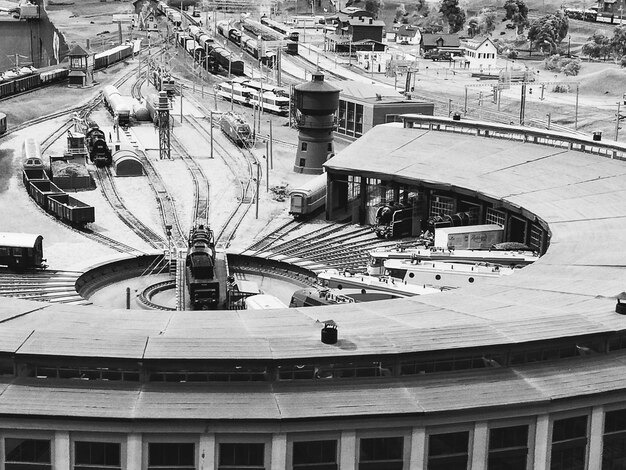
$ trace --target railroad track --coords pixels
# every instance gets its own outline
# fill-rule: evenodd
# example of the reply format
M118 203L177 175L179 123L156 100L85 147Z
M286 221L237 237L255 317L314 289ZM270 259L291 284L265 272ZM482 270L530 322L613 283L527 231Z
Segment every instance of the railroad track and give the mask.
M270 249L272 245L280 240L284 240L287 236L300 228L305 224L302 221L290 220L260 240L249 246L245 251L248 252L254 252L258 253Z
M0 273L0 296L12 297L56 303L86 305L91 303L79 295L76 291L75 287L75 283L82 273L75 271L57 271L50 270L16 274L11 272L2 270Z
M143 240L155 249L164 249L168 244L161 235L156 233L149 227L139 220L124 204L114 184L109 168L98 168L95 174L104 197L120 219L124 223Z

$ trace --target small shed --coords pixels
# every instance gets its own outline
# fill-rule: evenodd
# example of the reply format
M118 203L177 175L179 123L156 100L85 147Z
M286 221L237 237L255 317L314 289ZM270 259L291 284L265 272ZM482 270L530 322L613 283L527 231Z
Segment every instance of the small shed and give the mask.
M144 172L143 165L139 157L135 151L128 149L120 149L113 154L112 157L116 176L120 177L131 176L143 176Z

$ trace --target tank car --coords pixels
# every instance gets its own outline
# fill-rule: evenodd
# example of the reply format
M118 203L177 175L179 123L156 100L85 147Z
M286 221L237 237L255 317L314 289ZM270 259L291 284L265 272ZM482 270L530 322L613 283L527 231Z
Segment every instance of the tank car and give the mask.
M412 207L401 203L391 202L383 204L377 209L376 216L376 221L373 228L378 238L392 238L411 235L412 230Z
M232 112L223 113L220 119L220 129L234 142L240 146L246 146L250 144L251 140L251 130L249 125L239 114Z
M191 230L189 237L189 246L186 258L186 282L188 289L191 306L195 310L203 309L201 310L216 309L219 303L219 282L215 278L215 248L213 232L209 228L202 225L198 225Z
M111 151L106 142L106 138L105 134L96 123L91 123L86 132L85 138L90 161L99 167L108 166L112 163L112 156Z

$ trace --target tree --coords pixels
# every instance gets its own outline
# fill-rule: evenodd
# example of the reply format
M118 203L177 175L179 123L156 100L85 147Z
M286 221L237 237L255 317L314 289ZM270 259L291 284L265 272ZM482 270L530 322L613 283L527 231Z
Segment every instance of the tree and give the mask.
M550 54L557 51L558 45L567 35L569 24L568 18L559 10L554 14L549 14L539 18L531 23L528 33L528 39L531 43L531 47Z
M468 30L468 36L473 37L480 33L479 20L479 16L475 16L470 18L467 22Z
M399 22L405 17L408 15L405 5L401 2L396 9L394 18L394 22Z
M592 58L605 58L611 53L611 39L605 35L600 31L598 31L586 40L588 41L583 45L582 49L582 53Z
M464 11L459 8L459 0L441 0L439 11L447 22L449 26L449 33L456 33L462 29L466 19L466 15Z
M622 56L626 55L626 26L617 26L614 30L614 34L610 41L610 49L617 58L621 58Z
M525 27L528 26L528 8L525 4L523 0L507 0L504 6L506 12L505 19L510 20L517 28L518 34L522 34Z
M480 11L478 18L478 25L480 34L486 35L490 35L495 30L496 26L496 13L489 8L485 8Z
M378 0L366 0L365 5L365 10L369 12L373 15L374 18L377 18L380 7L380 1Z

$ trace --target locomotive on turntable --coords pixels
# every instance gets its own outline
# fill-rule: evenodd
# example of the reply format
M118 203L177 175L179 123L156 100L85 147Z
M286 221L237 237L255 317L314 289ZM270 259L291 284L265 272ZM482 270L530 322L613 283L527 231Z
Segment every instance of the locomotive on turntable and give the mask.
M203 225L199 225L191 229L189 237L189 245L186 258L186 283L188 288L190 303L193 310L209 310L218 308L219 304L220 289L219 282L216 277L215 268L216 253L215 250L214 235L211 229Z

